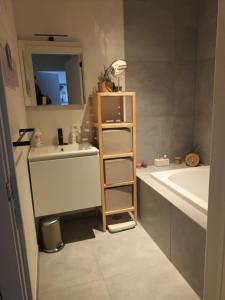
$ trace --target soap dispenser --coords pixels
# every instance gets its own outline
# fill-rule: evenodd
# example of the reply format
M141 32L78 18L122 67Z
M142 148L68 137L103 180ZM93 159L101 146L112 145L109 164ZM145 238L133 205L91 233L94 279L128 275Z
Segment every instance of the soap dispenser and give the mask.
M77 126L79 125L74 124L71 126L70 137L70 143L72 144L76 143L80 143L80 135L81 131L79 127Z
M70 143L72 144L76 143L76 127L74 124L71 126L70 139Z

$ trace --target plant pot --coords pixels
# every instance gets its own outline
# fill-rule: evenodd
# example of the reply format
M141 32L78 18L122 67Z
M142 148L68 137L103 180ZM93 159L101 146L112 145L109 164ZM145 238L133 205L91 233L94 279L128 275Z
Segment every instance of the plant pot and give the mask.
M109 81L106 81L102 82L98 82L98 86L99 92L112 92L113 90L113 82Z

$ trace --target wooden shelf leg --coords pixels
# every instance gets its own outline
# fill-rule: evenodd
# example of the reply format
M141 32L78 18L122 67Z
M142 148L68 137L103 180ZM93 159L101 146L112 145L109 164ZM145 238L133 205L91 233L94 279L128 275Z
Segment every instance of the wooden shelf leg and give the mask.
M134 221L137 226L137 209L135 209L134 212Z
M102 214L102 228L103 232L106 232L106 215L104 214Z

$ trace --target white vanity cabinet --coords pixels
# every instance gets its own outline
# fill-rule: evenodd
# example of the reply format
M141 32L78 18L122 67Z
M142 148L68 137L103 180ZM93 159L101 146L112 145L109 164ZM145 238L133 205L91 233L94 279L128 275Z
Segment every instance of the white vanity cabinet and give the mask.
M59 157L55 159L34 160L30 159L29 164L31 182L33 198L35 217L39 217L54 214L58 214L83 209L100 206L101 205L100 182L99 157L97 153L93 155L69 157Z

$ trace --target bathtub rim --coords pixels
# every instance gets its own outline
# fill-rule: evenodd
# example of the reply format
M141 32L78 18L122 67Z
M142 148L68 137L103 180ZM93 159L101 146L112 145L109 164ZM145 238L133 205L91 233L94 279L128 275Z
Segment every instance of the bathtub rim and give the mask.
M208 166L199 166L195 168L182 168L164 171L160 171L152 172L149 175L159 182L164 185L170 189L179 196L181 197L191 205L192 205L197 209L198 209L203 213L207 215L208 211L208 202L206 202L200 198L188 191L181 187L177 184L170 180L169 177L171 175L177 174L185 172L186 173L196 170L196 168L200 168L207 169L210 167Z
M170 164L170 166L165 167L161 167L149 166L146 168L137 169L136 172L137 176L138 188L139 190L139 185L140 181L144 182L145 184L151 188L156 192L162 196L165 200L170 202L171 204L175 206L181 211L189 217L195 222L200 225L203 229L207 230L207 215L202 212L186 201L185 200L170 189L153 178L149 176L149 172L150 173L158 171L163 171L177 169L187 167L183 164L178 166L174 164Z

